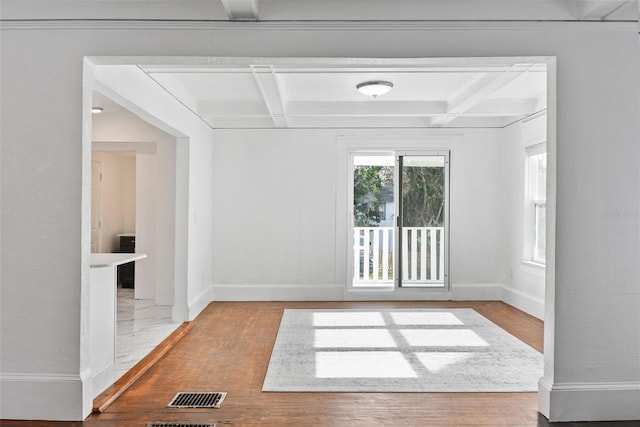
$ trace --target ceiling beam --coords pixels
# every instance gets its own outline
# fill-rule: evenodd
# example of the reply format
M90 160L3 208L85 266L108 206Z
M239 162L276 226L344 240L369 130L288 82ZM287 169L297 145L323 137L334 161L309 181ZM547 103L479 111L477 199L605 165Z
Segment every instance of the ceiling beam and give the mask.
M237 116L241 117L254 116L270 116L268 109L263 101L248 101L226 100L224 101L213 101L201 102L198 106L198 114L206 117L215 116L220 117Z
M281 115L290 122L293 118L306 117L395 117L429 117L440 116L447 113L447 103L443 101L412 102L328 102L296 101L286 103L286 114ZM522 116L534 113L539 109L539 99L517 99L499 100L483 100L460 115L505 117ZM253 101L228 101L209 102L199 103L197 111L202 117L263 117L272 115L265 102Z
M258 0L220 0L230 20L235 21L258 21Z
M624 6L630 3L634 3L638 0L574 0L575 4L576 18L580 20L604 20L612 14Z
M377 101L371 102L318 102L300 101L286 103L287 117L302 116L329 117L378 116L396 117L405 116L413 116L417 117L438 115L446 113L446 103L437 101L427 102L381 102Z
M439 117L433 118L429 125L433 127L443 126L463 114L468 110L484 101L487 97L535 66L535 64L515 64L506 71L498 73L483 73L479 74L466 85L459 90L449 99L446 113Z
M535 98L531 99L496 100L491 99L483 101L466 111L463 115L473 116L494 117L512 117L525 116L534 113L540 109L540 104L538 99Z
M278 84L272 67L268 65L252 65L251 68L253 74L261 93L265 104L271 116L275 126L278 128L287 128L289 124L284 108Z
M196 96L182 85L178 79L171 75L167 74L150 74L143 67L138 67L144 72L153 80L166 90L167 92L171 94L189 109L195 112L198 108L198 101Z

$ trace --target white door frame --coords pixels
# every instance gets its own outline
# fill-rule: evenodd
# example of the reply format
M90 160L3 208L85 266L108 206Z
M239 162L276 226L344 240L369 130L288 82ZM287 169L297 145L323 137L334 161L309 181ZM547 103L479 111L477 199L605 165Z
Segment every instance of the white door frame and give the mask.
M450 160L450 150L425 148L398 149L393 147L394 142L390 140L388 148L348 148L346 155L347 159L346 166L346 216L348 225L346 246L347 250L346 287L345 294L354 297L374 296L378 295L390 299L392 294L399 299L441 299L449 298L451 293L449 277L449 257L450 253L449 246L450 224L449 220L450 180L449 174ZM399 287L396 275L392 285L383 287L379 286L353 286L354 260L353 224L354 183L353 179L354 169L354 159L356 155L367 156L389 156L397 160L398 156L424 155L445 156L445 163L445 259L444 266L445 282L443 287ZM399 171L396 163L394 170L394 201L397 209L398 197L398 178ZM400 236L395 232L394 251L400 246ZM394 269L400 266L401 260L397 256ZM394 223L397 216L397 211L394 215Z
M93 159L91 162L92 168L91 199L91 241L92 253L98 253L102 252L102 173L102 163ZM97 182L94 179L94 173L100 173ZM94 240L94 229L97 228ZM97 227L94 228L95 222L97 220Z
M450 237L450 150L436 150L427 149L423 150L418 150L404 151L400 150L396 151L396 163L400 157L411 156L437 156L444 157L445 161L444 172L445 177L444 190L444 280L443 287L414 287L402 286L401 280L402 276L396 276L395 285L396 291L405 292L410 289L415 290L420 290L424 292L450 292L449 270L450 260L450 249L449 251ZM396 248L399 249L395 267L401 272L402 262L401 250L402 246L401 237L401 233L397 233L398 227L396 223ZM395 201L397 206L401 196L400 187L401 177L399 176L401 172L399 167L396 164L395 174Z

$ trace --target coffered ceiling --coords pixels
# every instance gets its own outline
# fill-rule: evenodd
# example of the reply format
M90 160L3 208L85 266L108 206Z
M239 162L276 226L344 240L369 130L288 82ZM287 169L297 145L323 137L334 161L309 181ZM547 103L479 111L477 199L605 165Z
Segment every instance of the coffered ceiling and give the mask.
M303 128L402 127L417 128L440 127L473 127L490 128L503 127L546 109L546 65L529 62L515 62L497 66L476 66L472 65L407 67L389 66L288 66L259 63L242 66L213 67L207 66L151 66L141 67L143 71L188 108L214 128ZM391 91L375 98L359 93L355 88L360 82L380 80L391 82L393 86Z

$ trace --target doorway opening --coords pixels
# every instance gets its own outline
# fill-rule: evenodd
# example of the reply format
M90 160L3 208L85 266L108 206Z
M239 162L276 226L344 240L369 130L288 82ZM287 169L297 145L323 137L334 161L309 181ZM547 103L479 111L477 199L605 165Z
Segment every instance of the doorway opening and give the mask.
M132 253L145 254L147 258L116 266L115 299L115 351L112 380L116 380L132 368L181 324L173 320L175 285L175 161L175 139L142 120L130 111L106 96L95 92L93 104L102 107L102 113L92 117L92 246L92 253ZM94 390L97 394L103 390Z
M452 98L465 98L464 102L445 103L434 102L425 106L431 106L433 110L424 109L425 105L418 105L419 117L414 119L411 106L415 107L412 100L405 100L407 109L404 114L411 116L409 120L401 114L396 113L403 120L391 122L390 118L385 116L385 121L376 118L380 113L378 108L358 110L354 114L359 117L362 115L366 116L367 120L360 120L346 126L339 123L346 122L346 118L340 117L340 120L331 121L326 117L333 115L324 113L327 109L297 108L298 115L292 115L292 120L284 124L273 120L283 126L299 127L325 127L331 131L327 131L327 134L331 133L339 140L346 132L346 138L351 138L352 141L360 138L360 142L352 145L360 148L385 148L386 141L381 142L381 133L385 133L384 138L393 138L395 135L400 134L396 142L401 141L394 147L433 148L434 149L445 147L453 152L455 151L456 171L465 169L457 166L464 163L459 163L460 160L467 163L464 164L470 172L481 171L481 162L478 161L486 153L475 147L480 145L478 142L487 143L482 145L496 152L495 143L486 140L485 136L491 131L489 129L506 129L510 123L516 123L523 119L521 117L493 118L486 126L486 130L480 130L479 120L476 116L485 116L489 107L499 107L497 110L504 111L504 108L512 104L516 107L516 112L533 120L531 111L535 111L540 105L537 100L522 102L517 99L502 98L508 90L505 89L509 84L514 73L529 73L529 70L536 71L538 69L532 66L522 70L514 65L510 68L510 62L522 61L530 61L532 58L468 59L465 60L474 65L483 65L477 69L474 68L464 71L465 76L473 75L473 73L484 74L484 68L490 65L496 66L508 62L509 64L499 66L499 74L495 79L480 76L474 80L474 83L464 87L461 93ZM363 241L362 246L369 246L364 244L367 235L364 233L358 235L358 239L355 239L352 228L348 226L349 222L345 220L346 214L349 210L347 199L348 186L344 185L348 177L341 174L347 174L347 156L342 156L342 147L338 141L339 157L341 158L336 162L338 174L341 177L335 181L339 182L339 188L336 189L335 198L331 197L326 200L335 200L336 211L338 219L335 224L336 232L333 239L335 241L335 251L331 243L323 245L323 248L330 247L333 256L335 254L335 268L331 269L335 271L335 283L343 287L340 290L341 292L348 280L343 280L351 275L355 267L349 263L360 263L360 256L356 257L353 253L348 253L353 248L355 240L360 244L360 235ZM359 66L363 70L371 73L372 71L365 68L378 67L374 71L381 74L398 71L396 69L410 66L427 69L453 63L460 64L450 59L379 59L379 60L346 59L343 58L337 61L335 59L317 59L310 64L306 58L271 58L269 62L277 65L268 71L278 77L275 78L277 84L278 78L285 75L295 77L295 70L292 71L286 68L313 70L314 63L316 68L323 68L321 71L315 70L320 74L326 71L324 68L329 68L328 64L338 69L348 63L351 68L358 69ZM432 277L437 281L442 275L449 270L447 257L444 257L445 266L442 268L440 266L441 261L437 256L435 261L427 263L426 261L423 268L419 264L422 254L428 254L432 246L432 242L437 248L430 252L438 253L443 237L436 232L434 239L429 236L425 238L418 238L418 234L415 234L416 243L411 248L421 248L418 250L406 250L405 252L410 257L413 252L417 258L414 264L418 277L424 272L425 278ZM232 65L240 67L246 63L253 64L255 60L253 58L192 58L192 64L197 64L203 68L197 70L198 78L206 74L208 69L211 69L211 78L216 79L215 75L220 73L219 69L223 69L225 75L231 74L227 70ZM156 78L155 83L163 81L158 75L170 73L170 68L175 66L175 59L153 60L162 64L147 68L145 77L150 75ZM553 109L553 100L550 102L551 112L549 121L551 128L549 132L550 142L550 158L555 161L555 110ZM386 277L388 280L390 276L394 286L383 285L381 289L397 289L412 288L411 286L396 286L396 275L399 275L401 270L394 266L398 263L392 260L390 268L393 269ZM476 273L472 271L465 264L464 260L457 265L460 271L456 272L458 281L464 274L470 275ZM375 264L375 258L363 254L363 278L365 270L368 275L369 268ZM398 247L399 236L386 240L394 243L385 244L384 236L378 238L379 244L384 248L390 245ZM456 200L456 212L458 213L465 210L460 210L458 200L462 200L466 196L468 200L474 199L473 194L456 193L462 197ZM185 74L185 82L189 83L189 73L194 70L191 68L176 71L176 74ZM149 58L127 58L126 61L138 64L149 61ZM466 289L475 291L475 288L480 289L476 296L485 290L482 286L475 286L476 283L471 283ZM466 283L460 282L453 284L456 286L456 291L461 292L464 291ZM534 76L537 79L553 81L555 74L548 78L547 74ZM554 191L550 194L550 200L555 200L555 181L551 181L549 188ZM418 293L424 294L423 289L417 289L414 294L404 293L402 298L407 299ZM304 112L313 112L309 115L316 121L311 121L311 118L306 121L300 119ZM549 220L550 226L546 226L548 235L552 237L554 222ZM537 65L554 64L553 60L533 58L534 60L539 60L542 64ZM546 93L554 94L552 85L549 90L545 87L542 93L546 104ZM484 260L477 263L480 273L485 273ZM414 235L407 230L407 236L402 242L411 242ZM252 71L254 77L260 81L264 77L259 72ZM410 260L402 265L406 265L409 271L404 275L411 274L412 265ZM547 215L547 219L555 219L555 213L552 208ZM495 97L491 99L484 99L490 88ZM378 269L384 269L384 258L378 261ZM189 217L189 224L196 224L196 215ZM206 274L189 277L196 277L206 283ZM463 153L466 157L459 155L464 144L468 153ZM354 130L337 130L335 129L342 126L349 127ZM205 111L200 112L201 121L206 121ZM283 114L273 113L275 117L283 120ZM458 139L460 135L467 135L465 142ZM409 229L412 225L408 223L400 225ZM430 138L429 143L424 145L424 137ZM437 299L436 293L429 295L431 299ZM489 239L482 241L482 243L493 244ZM353 297L354 294L347 295L345 291L345 299ZM195 198L186 200L187 203L191 203L197 199ZM369 243L376 238L369 234ZM527 305L531 299L528 295L525 297ZM374 127L388 127L389 129L373 129ZM407 143L407 141L419 141L419 144ZM456 248L462 247L459 240L456 243ZM553 242L548 240L548 246L552 248ZM451 290L448 292L447 299L451 299ZM264 125L259 123L253 126L258 128ZM326 158L334 158L333 153L326 156ZM479 234L485 231L481 227L476 227L480 230ZM515 287L513 293L516 294L520 291ZM458 239L465 234L464 232L458 234ZM437 120L430 116L442 116ZM421 129L409 129L409 127L420 127ZM542 119L547 124L546 114ZM461 299L461 294L456 295L456 299ZM189 159L189 153L185 153L185 158ZM396 254L397 250L390 250L392 254ZM479 101L486 100L486 106ZM481 239L475 239L478 246ZM448 251L448 245L445 245L446 249L440 252ZM482 252L475 251L475 257ZM366 269L364 268L364 263L369 262ZM362 298L368 297L363 291ZM336 76L341 74L336 72L331 73ZM426 248L422 250L423 240ZM440 291L444 288L438 283ZM346 152L351 146L344 147ZM456 108L448 104L457 104ZM396 153L392 153L395 162ZM449 285L445 285L444 289L449 289ZM324 67L317 67L318 62ZM475 162L468 160L475 157ZM203 291L201 294L207 296L208 294ZM553 301L552 295L547 300ZM344 244L348 238L349 245ZM389 263L387 262L387 271L389 271ZM313 73L305 71L305 73L312 75ZM491 171L483 171L490 175ZM202 216L198 216L201 224ZM229 127L237 126L230 123ZM425 286L426 290L433 287ZM451 83L451 86L461 86ZM425 126L433 129L423 129ZM464 266L464 272L459 266ZM553 283L553 277L548 282ZM544 137L547 135L545 127ZM197 109L192 111L198 114ZM421 296L415 299L426 298ZM536 294L533 299L539 298ZM284 71L278 69L279 65ZM529 87L530 85L523 85L523 87ZM377 294L372 299L378 298ZM275 90L269 93L277 93ZM399 132L397 128L403 128ZM551 162L553 168L556 165ZM459 221L456 225L465 221ZM541 301L544 302L544 294ZM470 117L465 116L467 112ZM338 123L336 126L331 123ZM283 129L282 132L289 132ZM330 288L324 285L323 288ZM414 89L411 93L416 93ZM327 233L330 237L332 233ZM505 90L500 92L503 87ZM502 292L503 288L498 289ZM167 61L165 65L162 62ZM449 127L450 129L441 129Z

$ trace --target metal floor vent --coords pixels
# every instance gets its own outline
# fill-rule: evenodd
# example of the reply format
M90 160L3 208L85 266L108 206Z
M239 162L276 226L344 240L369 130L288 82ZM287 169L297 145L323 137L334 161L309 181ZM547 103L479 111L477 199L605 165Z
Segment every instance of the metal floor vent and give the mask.
M150 423L146 425L148 426L146 427L216 427L216 424L195 424L173 423Z
M170 408L219 408L227 394L226 392L195 392L191 393L187 392L181 392L176 394L172 401L166 406Z

